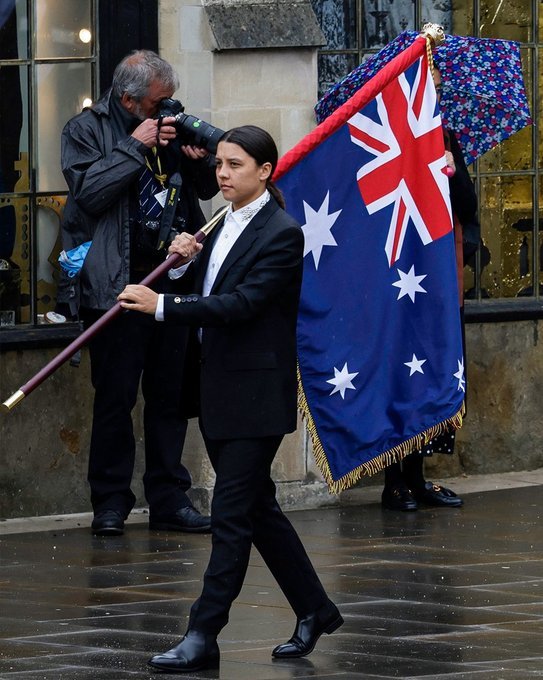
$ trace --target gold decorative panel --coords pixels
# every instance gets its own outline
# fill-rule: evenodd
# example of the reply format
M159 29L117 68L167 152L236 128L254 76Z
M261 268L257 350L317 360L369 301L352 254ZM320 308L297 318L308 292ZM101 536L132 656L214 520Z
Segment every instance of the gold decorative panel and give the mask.
M481 287L489 297L521 297L533 295L533 280L532 275L533 245L532 177L491 177L481 179L480 214L483 240L490 252L490 263L482 270Z

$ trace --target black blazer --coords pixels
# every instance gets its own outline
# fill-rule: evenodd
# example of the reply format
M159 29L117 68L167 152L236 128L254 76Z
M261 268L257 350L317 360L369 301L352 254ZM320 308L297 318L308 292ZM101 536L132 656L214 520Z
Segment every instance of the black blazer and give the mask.
M204 432L210 439L235 439L280 435L295 430L297 418L296 339L296 322L302 275L303 251L303 233L298 223L280 208L273 198L254 216L236 242L219 271L210 295L204 298L200 295L211 251L220 226L208 237L200 254L191 267L194 271L194 293L176 296L167 294L164 299L164 322L182 323L202 329L199 385L190 385L191 390L200 390L200 417Z

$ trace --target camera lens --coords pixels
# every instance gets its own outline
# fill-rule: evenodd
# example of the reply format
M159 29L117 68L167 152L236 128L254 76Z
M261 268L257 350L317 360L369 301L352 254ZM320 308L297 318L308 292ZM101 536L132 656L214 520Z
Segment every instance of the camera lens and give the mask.
M206 149L209 153L216 154L218 142L224 133L224 130L217 128L202 120L193 116L184 113L184 108L180 101L169 98L167 99L162 99L158 118L171 117L175 117L175 126L179 135L181 143L197 146Z
M202 120L190 115L180 114L176 119L177 126L181 136L190 144L204 148L210 153L216 154L218 142L224 133L223 129L217 128Z

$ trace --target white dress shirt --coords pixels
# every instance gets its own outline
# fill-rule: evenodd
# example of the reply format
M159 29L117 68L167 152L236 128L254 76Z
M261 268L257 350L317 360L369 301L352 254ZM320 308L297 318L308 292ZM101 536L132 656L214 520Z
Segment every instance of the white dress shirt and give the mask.
M224 222L216 239L210 256L203 284L202 296L208 296L212 288L218 273L228 254L247 225L270 199L270 193L266 189L263 194L247 205L233 212L231 204L225 216ZM164 295L160 293L154 318L158 321L164 321ZM170 270L168 275L172 279L180 278L186 271L192 262L190 262L178 268Z

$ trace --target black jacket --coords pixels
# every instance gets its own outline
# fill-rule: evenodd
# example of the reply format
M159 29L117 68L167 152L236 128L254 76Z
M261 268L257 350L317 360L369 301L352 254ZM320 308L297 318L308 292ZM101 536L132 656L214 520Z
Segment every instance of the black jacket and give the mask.
M111 102L112 95L110 90L96 105L71 119L63 129L61 156L62 170L69 189L61 230L63 248L67 250L90 240L92 244L78 279L80 304L91 309L107 309L115 304L117 296L130 281L131 235L130 218L132 196L137 195L137 181L145 163L146 146L128 134L119 132L112 119ZM187 231L195 232L205 221L197 198L208 199L218 192L213 157L196 162L189 159L171 144L160 150L163 166L168 175L180 167L183 183L182 197L188 216Z
M180 323L203 328L199 377L201 420L205 434L212 439L252 438L279 435L296 430L297 420L296 325L303 266L303 233L299 225L272 198L251 220L235 243L219 271L210 295L204 298L200 295L209 258L218 229L206 240L204 247L194 264L194 294L166 295L164 299L165 323ZM189 386L191 394L198 393L198 383ZM193 366L185 369L185 376L194 375Z
M481 236L480 226L477 213L478 209L477 198L473 181L468 170L461 150L454 132L448 132L446 136L446 145L453 155L456 168L454 176L449 179L450 195L452 212L458 219L462 226L464 261L473 256L479 244Z

